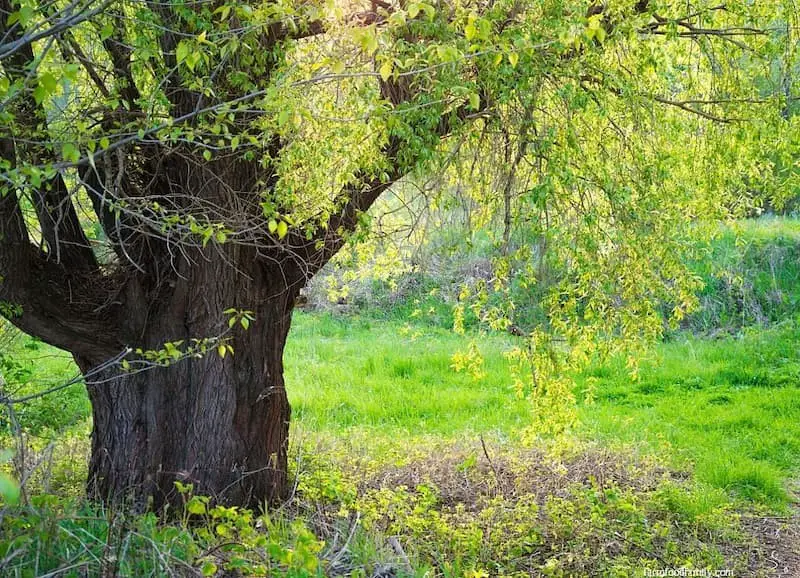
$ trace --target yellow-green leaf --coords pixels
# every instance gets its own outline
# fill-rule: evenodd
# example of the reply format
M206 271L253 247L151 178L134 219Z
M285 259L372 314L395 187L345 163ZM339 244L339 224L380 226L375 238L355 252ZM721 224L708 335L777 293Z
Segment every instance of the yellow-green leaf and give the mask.
M196 496L190 499L186 505L186 510L191 514L197 515L201 515L206 513L206 506L200 498Z
M393 67L392 63L389 59L381 65L379 72L381 77L383 81L387 81L390 77L392 73Z
M287 235L288 231L288 226L286 222L284 221L280 221L277 225L277 233L279 238L282 239Z

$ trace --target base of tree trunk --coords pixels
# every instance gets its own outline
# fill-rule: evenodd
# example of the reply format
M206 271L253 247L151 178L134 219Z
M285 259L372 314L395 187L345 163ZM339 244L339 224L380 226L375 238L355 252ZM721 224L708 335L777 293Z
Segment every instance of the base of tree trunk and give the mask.
M284 499L287 487L287 456L290 410L283 379L282 355L290 323L291 303L285 298L271 301L256 312L256 321L246 330L237 326L232 342L233 353L221 357L215 348L200 358L186 358L166 367L153 367L142 371L125 373L115 369L93 377L87 386L93 409L92 451L87 486L89 496L108 502L124 502L138 509L160 509L167 505L179 506L182 501L174 483L193 484L193 493L211 496L216 502L255 508ZM154 333L147 338L148 348L159 349L166 341L175 341L174 328L182 325L175 319L165 319L153 325ZM208 326L206 334L194 328L192 335L214 335L215 327ZM85 374L93 363L76 358Z

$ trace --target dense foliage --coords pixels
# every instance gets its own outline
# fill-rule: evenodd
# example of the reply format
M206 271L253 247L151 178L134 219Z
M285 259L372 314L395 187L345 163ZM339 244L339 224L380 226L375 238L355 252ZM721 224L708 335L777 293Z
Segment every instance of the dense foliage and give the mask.
M793 193L794 101L791 91L796 64L790 26L795 17L790 3L773 2L681 5L642 1L606 5L583 2L408 4L373 3L370 11L346 4L85 2L67 5L22 2L5 5L1 111L8 130L3 170L4 194L20 195L21 208L36 207L42 221L42 202L60 205L53 227L28 220L33 240L58 259L81 234L68 230L75 206L90 245L103 264L142 268L151 257L134 238L144 234L174 245L244 243L301 253L305 238L320 244L319 227L336 227L331 220L359 187L438 174L429 203L467 202L475 228L505 212L501 242L509 243L509 227L525 228L539 246L519 246L494 268L493 284L504 287L514 275L533 285L538 274L529 257L533 250L568 266L569 273L551 293L548 320L531 333L531 349L549 352L530 361L546 373L553 334L569 341L579 362L611 337L651 335L660 331L655 299L672 301L667 317L679 322L692 306L696 284L679 260L689 222L747 208L762 194L778 205ZM262 167L234 202L226 202L172 185L149 191L175 155L208 180L226 164ZM507 324L513 302L482 312L492 326ZM480 299L486 290L479 286L467 288ZM257 214L246 208L250 200L260 208Z
M518 392L531 393L542 428L561 427L574 419L569 371L621 349L630 350L678 325L695 306L699 281L686 266L686 253L708 220L740 215L763 202L778 208L794 195L796 138L794 7L789 1L678 4L646 0L609 3L553 0L543 2L353 3L103 0L43 3L26 0L1 0L0 5L0 187L0 312L24 331L71 352L87 377L96 428L89 486L106 497L144 486L143 495L177 500L172 477L195 471L205 491L228 492L236 504L285 493L289 406L284 389L281 356L299 289L351 239L365 238L372 226L367 211L390 188L399 198L418 187L431 207L466 206L471 228L487 227L500 250L488 277L461 286L452 326L463 332L467 308L492 330L514 325L512 290L537 287L547 267L557 263L561 274L540 293L544 313L508 355ZM474 342L454 362L479 376L481 360ZM248 478L235 474L246 466L262 473ZM534 243L513 244L514 235Z

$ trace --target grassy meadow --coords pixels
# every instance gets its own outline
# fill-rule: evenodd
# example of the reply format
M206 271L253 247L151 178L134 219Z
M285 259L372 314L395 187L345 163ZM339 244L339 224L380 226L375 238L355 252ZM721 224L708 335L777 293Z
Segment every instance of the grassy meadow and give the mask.
M672 467L693 472L697 480L747 500L777 508L788 504L785 486L800 460L800 326L790 320L776 327L712 340L684 335L654 348L643 364L639 378L634 382L622 361L593 366L576 379L579 393L591 379L595 399L580 403L580 436L615 446L625 445L656 454ZM488 377L478 380L452 370L450 356L466 339L438 329L420 328L418 337L410 338L399 323L334 318L328 315L299 314L287 354L286 368L296 428L343 438L382 439L404 443L420 435L477 441L480 435L514 441L530 419L528 401L516 398L509 385L511 378L502 355L509 338L485 338L482 345Z
M530 441L520 435L532 418L530 401L516 397L503 353L518 338L500 333L478 336L486 375L479 379L453 370L451 356L476 335L460 336L435 323L414 322L394 309L347 316L297 311L285 358L286 379L293 408L292 445L295 491L281 510L263 515L213 507L185 488L191 513L169 525L148 515L119 522L116 513L96 509L79 499L88 443L90 409L80 383L19 407L16 415L27 431L27 460L32 472L24 505L1 509L0 566L8 576L99 575L111 568L122 575L453 576L642 576L644 569L679 567L735 570L737 576L783 575L780 568L799 568L792 492L800 462L800 322L795 319L800 225L790 220L745 224L743 234L726 233L712 246L712 260L739 275L735 280L705 269L704 309L644 356L638 378L633 380L621 359L595 364L576 377L579 425L563 437ZM23 336L3 355L3 371L13 398L71 379L77 371L67 355ZM6 422L3 446L16 444Z

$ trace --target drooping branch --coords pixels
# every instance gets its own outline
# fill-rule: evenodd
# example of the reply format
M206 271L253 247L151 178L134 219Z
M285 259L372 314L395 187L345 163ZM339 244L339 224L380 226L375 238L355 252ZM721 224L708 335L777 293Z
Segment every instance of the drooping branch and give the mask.
M321 268L341 248L348 234L357 227L360 215L371 207L381 194L404 176L405 172L398 163L398 154L404 147L404 143L393 137L382 151L390 168L379 178L359 174L341 193L344 202L340 207L309 241L299 233L291 233L287 244L302 261L301 267L306 280ZM690 14L671 20L689 32L677 36L700 36L721 37L726 40L733 36L761 34L757 28L718 29L692 26L691 21L697 14ZM650 0L638 0L626 14L631 18L650 14L655 21L639 30L644 34L650 33L659 34L669 21L653 13L654 8ZM602 24L607 34L613 33L620 22L620 16L611 12L606 2L594 2L583 15L587 18L603 16ZM676 101L650 95L650 99L665 105L674 106L716 122L727 122L732 120L717 116L684 102ZM316 21L305 28L308 36L325 33L325 24L321 21ZM588 47L583 47L560 53L560 60L578 58ZM452 129L445 114L440 125L435 132L441 137L446 137ZM402 102L394 102L387 93L393 83L382 83L382 94L396 106ZM406 90L397 90L403 96L402 103L415 97ZM416 74L415 70L397 75L397 79ZM455 117L466 118L465 110L459 110ZM712 7L708 11L723 11L725 7ZM352 74L366 76L375 73L357 72ZM391 12L391 8L380 5L386 11ZM383 19L369 21L382 24ZM485 106L484 94L479 101ZM329 75L330 79L345 75ZM353 18L354 26L361 21Z
M296 233L290 236L288 245L296 250L295 256L302 256L301 270L302 278L294 281L303 284L323 267L343 246L349 234L356 230L362 214L368 211L383 193L407 175L415 163L414 159L409 157L408 143L401 137L392 134L381 150L387 168L379 175L357 174L351 183L345 186L340 196L344 201L343 205L330 216L326 224L318 229L318 233L309 240ZM491 106L490 100L485 95L478 110L472 110L471 105L462 105L455 110L442 115L438 122L432 129L434 136L443 139L449 136L458 125L486 115ZM400 79L381 82L381 91L384 97L396 107L409 101L414 96Z
M400 139L393 136L384 148L383 153L391 168L382 178L361 176L357 175L354 182L346 186L342 193L345 202L341 209L333 214L326 225L310 241L297 234L291 235L288 245L299 247L297 254L302 257L301 270L303 277L295 282L305 282L318 271L339 251L346 241L347 235L356 229L360 215L368 210L384 192L405 175L396 157L403 144Z

